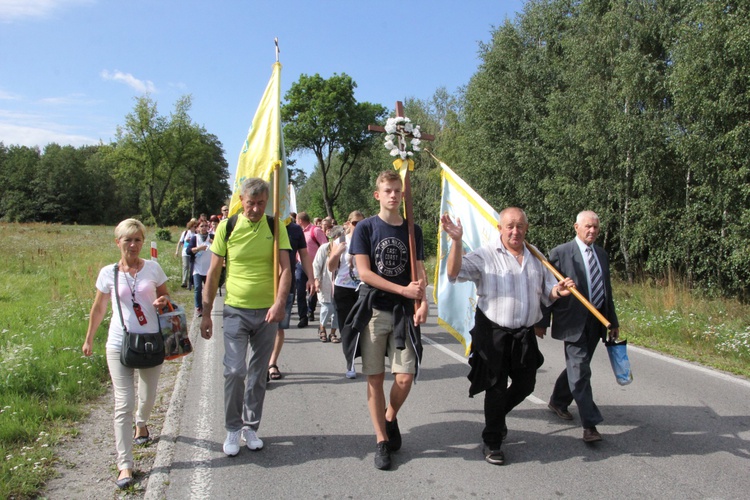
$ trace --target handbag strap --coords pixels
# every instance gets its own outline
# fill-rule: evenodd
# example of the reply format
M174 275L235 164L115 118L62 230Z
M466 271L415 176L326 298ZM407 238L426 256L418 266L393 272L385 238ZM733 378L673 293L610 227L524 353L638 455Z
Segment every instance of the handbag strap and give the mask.
M119 297L118 278L119 265L116 263L114 266L114 283L117 307L123 330L124 333L128 333L124 321Z

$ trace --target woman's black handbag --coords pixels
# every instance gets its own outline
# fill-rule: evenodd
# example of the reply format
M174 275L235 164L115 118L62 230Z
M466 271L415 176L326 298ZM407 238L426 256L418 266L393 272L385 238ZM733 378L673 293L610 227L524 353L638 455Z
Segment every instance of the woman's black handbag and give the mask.
M158 329L156 333L137 333L129 332L124 323L119 296L118 283L118 264L114 265L114 283L117 306L123 330L123 340L120 353L120 360L123 365L130 368L149 368L157 366L163 363L165 356L165 347L162 333Z

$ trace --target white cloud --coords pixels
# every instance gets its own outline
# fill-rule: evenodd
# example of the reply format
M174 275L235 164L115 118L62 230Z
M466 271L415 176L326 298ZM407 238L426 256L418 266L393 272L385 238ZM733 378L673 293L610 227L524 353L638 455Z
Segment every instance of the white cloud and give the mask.
M31 112L0 109L0 140L5 146L16 145L44 148L47 144L54 142L61 145L71 145L77 147L85 145L98 144L101 138L85 135L79 131L80 127L68 124L61 121L56 121L55 117L46 112ZM102 139L107 142L106 138Z
M127 85L140 93L152 93L156 92L156 88L153 82L146 80L139 80L129 73L124 73L118 70L111 72L107 70L103 70L100 75L105 80L117 81Z
M71 145L75 147L79 147L85 145L94 145L100 143L99 139L76 134L67 133L62 130L58 130L29 126L18 125L0 122L0 142L2 142L7 146L15 145L33 147L37 146L43 148L50 143L56 143L62 145Z
M38 104L47 105L59 106L70 105L89 105L94 104L99 101L88 98L85 94L79 93L74 93L66 96L50 97L40 99Z
M90 4L95 2L95 0L0 0L0 21L9 22L18 19L32 17L40 18L48 16L56 10L60 8L82 4Z
M0 89L0 100L20 100L21 97L17 94L14 94Z

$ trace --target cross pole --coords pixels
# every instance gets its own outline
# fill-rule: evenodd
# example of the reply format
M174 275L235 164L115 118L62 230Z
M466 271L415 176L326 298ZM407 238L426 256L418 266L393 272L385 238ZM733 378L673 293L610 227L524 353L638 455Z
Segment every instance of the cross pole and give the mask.
M417 260L416 255L416 248L412 200L409 171L407 167L404 177L403 195L404 209L407 222L409 245L409 253L411 276L411 281L419 281L416 265ZM396 101L396 117L405 117L402 101ZM386 133L385 127L375 125L368 125L368 131L382 133ZM432 141L436 138L431 134L421 133L420 140L425 141ZM399 141L399 147L402 152L406 146L403 141ZM405 137L414 137L409 132ZM419 303L415 304L418 308Z

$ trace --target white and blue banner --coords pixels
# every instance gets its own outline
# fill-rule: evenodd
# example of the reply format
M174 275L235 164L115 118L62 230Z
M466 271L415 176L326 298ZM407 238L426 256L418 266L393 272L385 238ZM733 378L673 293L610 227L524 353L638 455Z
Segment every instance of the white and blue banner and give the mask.
M498 213L445 164L438 160L442 169L441 174L442 183L441 214L447 214L454 220L459 218L463 227L463 249L467 253L490 241L494 241L498 236ZM471 345L470 331L474 325L474 318L477 301L476 288L474 284L469 282L451 284L447 279L446 262L452 241L440 227L439 231L437 256L438 260L435 279L434 298L438 308L438 324L445 328L463 344L468 355Z

